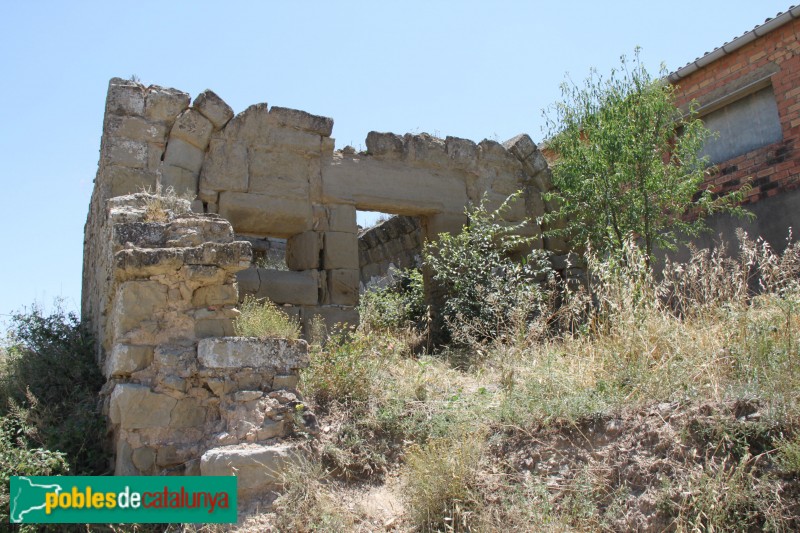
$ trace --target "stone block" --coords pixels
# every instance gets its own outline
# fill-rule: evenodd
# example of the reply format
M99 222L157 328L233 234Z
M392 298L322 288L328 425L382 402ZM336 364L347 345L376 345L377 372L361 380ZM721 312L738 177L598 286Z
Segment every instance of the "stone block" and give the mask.
M225 285L214 285L201 287L195 290L192 297L192 306L197 307L221 306L230 305L235 305L238 301L238 295L237 286L230 284Z
M328 299L331 304L339 305L354 306L358 305L359 295L359 270L346 269L327 270L328 292Z
M177 400L167 395L152 392L148 386L129 383L127 384L117 384L111 394L109 415L112 424L119 424L122 429L140 429L162 427L167 427L170 422L170 418L173 408L177 405Z
M149 472L152 467L155 465L156 453L154 449L148 446L144 446L135 449L132 453L132 461L134 465L140 472L144 473Z
M448 156L458 168L472 169L476 166L478 154L478 147L476 143L470 140L448 136L445 140L445 149Z
M548 168L533 176L531 180L530 180L532 184L538 191L543 192L548 192L553 189L552 180L552 176L551 172L549 168Z
M196 110L190 108L182 112L176 119L170 132L170 140L177 138L182 140L204 151L208 145L214 127L210 120Z
M321 318L328 332L331 333L340 328L347 327L356 327L359 322L359 315L357 309L353 307L337 306L319 306L315 307L307 307L303 309L304 327L304 335L308 338L311 333L311 324L317 316Z
M307 199L287 198L278 196L224 191L220 193L219 208L219 215L230 221L235 231L257 235L264 235L287 238L311 228L312 216L311 206Z
M153 346L141 346L120 344L116 344L107 356L104 366L104 375L108 378L115 376L124 376L145 368L149 366L153 359Z
M203 165L204 155L204 151L181 139L171 137L167 145L166 151L164 155L164 164L176 166L184 169L196 174L199 173Z
M223 128L234 115L233 109L215 93L207 88L197 96L191 106L204 115L213 124L214 128L218 130Z
M166 190L171 187L178 195L191 194L195 194L198 186L198 173L176 166L164 164L162 168L162 173L161 180L162 190Z
M239 291L239 295L240 299L243 299L244 295L254 295L258 293L260 286L260 279L257 268L252 267L236 273L237 283Z
M156 281L129 281L121 284L117 291L113 308L113 321L115 336L117 338L136 328L145 321L152 321L157 312L165 310L167 300L167 287Z
M206 408L201 406L198 400L194 398L187 397L177 401L177 403L171 413L170 427L177 428L201 427L205 424L206 414Z
M524 220L527 216L525 199L521 197L509 201L500 216L501 220L508 222L518 222ZM483 197L482 201L485 208L489 211L496 211L507 201L510 195L504 194L500 194L493 192L487 192Z
M108 136L119 137L137 141L152 142L163 142L166 136L167 129L163 124L150 122L138 116L112 116L107 119L104 135Z
M302 307L288 304L284 304L280 306L280 310L286 314L286 315L295 320L299 323L302 323L302 319L301 314Z
M447 233L454 235L459 234L468 221L466 215L462 214L448 213L443 213L427 217L423 223L427 239L432 241L438 239L438 235L442 233Z
M208 203L217 203L218 199L218 191L206 189L198 189L198 198L202 201Z
M351 205L331 205L327 206L328 220L328 230L338 232L357 233L357 214L355 206Z
M107 138L103 148L103 159L106 165L115 165L138 169L146 169L148 161L148 146L145 141L141 141L119 138Z
M297 387L300 378L296 375L277 375L273 377L272 390L295 390Z
M298 271L315 269L319 268L320 254L323 242L323 233L315 231L308 231L291 236L287 239L286 246L286 260L288 269Z
M446 145L444 140L432 136L426 133L422 133L418 135L405 134L404 138L405 154L406 158L427 166L448 167L451 162L446 152Z
M231 320L226 318L221 319L200 319L195 322L195 336L200 339L211 337L224 337L234 335L234 328Z
M301 460L300 452L291 445L287 444L278 444L269 446L253 444L241 444L210 449L201 456L200 471L203 476L227 476L236 475L239 494L257 493L269 490L273 490L284 482L284 473L293 465L299 464Z
M258 298L268 298L272 301L279 304L314 305L318 303L318 281L316 271L312 270L304 271L283 271L258 268L258 273L260 280L260 288L257 294Z
M124 80L120 78L112 78L109 83L108 91L106 101L106 115L130 115L143 116L145 108L145 97L144 88L138 83L128 80Z
M203 163L200 176L200 190L243 192L247 190L249 181L247 147L244 143L228 141L224 139L212 138L209 144L208 153Z
M161 446L158 450L156 458L156 464L161 467L173 465L181 463L185 460L185 457L175 445L168 445L166 446Z
M132 460L132 453L133 451L129 443L123 438L119 438L117 442L115 458L115 470L114 475L119 476L127 476L140 475Z
M198 344L198 361L207 368L224 369L237 369L245 367L266 368L271 369L276 373L290 374L294 370L308 366L308 344L302 340L291 341L284 339L258 339L242 337L231 337L229 338L209 338L200 340Z
M230 141L235 141L242 142L248 145L254 145L263 144L264 141L274 123L270 121L268 107L267 103L258 103L250 106L242 112L233 117L224 128L220 132L220 136Z
M105 174L104 179L111 184L111 197L121 196L140 192L143 190L154 190L156 186L156 174L144 170L134 169L122 166L110 165L105 167L104 172Z
M401 161L389 160L365 156L354 156L344 157L336 152L329 164L324 165L321 170L322 186L322 202L329 204L354 204L360 209L418 216L442 212L462 212L467 202L467 177L463 171L448 171L440 169L414 167Z
M522 162L524 169L529 176L534 176L543 170L548 167L546 160L536 145L527 134L520 134L505 142L503 146Z
M144 114L146 118L151 121L159 121L167 124L171 124L181 112L188 107L190 100L189 94L172 88L164 88L156 86L152 86L148 89L146 97Z
M272 122L280 125L287 126L303 130L326 137L331 136L333 125L333 119L326 117L314 115L303 111L274 106L269 111L269 117Z
M166 142L163 140L159 142L147 142L147 169L152 172L156 172L160 169L166 146Z
M341 269L358 269L359 265L358 254L358 242L355 234L342 232L324 232L323 253L323 265L320 266L326 270Z
M265 144L277 150L289 150L298 154L319 157L321 154L321 143L322 137L318 134L299 130L289 127L285 127L274 125L269 130L264 144Z
M308 158L293 152L282 149L273 150L259 147L255 147L248 150L249 188L250 192L274 195L301 200L309 201L309 180L312 173L319 174L319 158Z
M265 421L262 427L257 430L257 439L261 441L283 436L285 425L283 420L277 421L265 420Z
M523 160L527 158L539 149L528 135L523 133L516 136L502 143L503 147L517 157L518 159Z
M398 159L402 157L404 152L404 145L402 137L393 133L383 133L374 131L370 131L366 138L366 145L368 153L375 156L382 156L388 158Z

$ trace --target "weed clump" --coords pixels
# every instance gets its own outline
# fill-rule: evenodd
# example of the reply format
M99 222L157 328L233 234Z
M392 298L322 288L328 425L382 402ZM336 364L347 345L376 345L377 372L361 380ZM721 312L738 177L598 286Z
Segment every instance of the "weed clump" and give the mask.
M234 330L237 336L256 337L261 339L272 338L280 338L295 340L299 338L301 329L299 321L289 316L272 302L266 299L260 300L252 296L246 296L239 308L240 314L234 321Z

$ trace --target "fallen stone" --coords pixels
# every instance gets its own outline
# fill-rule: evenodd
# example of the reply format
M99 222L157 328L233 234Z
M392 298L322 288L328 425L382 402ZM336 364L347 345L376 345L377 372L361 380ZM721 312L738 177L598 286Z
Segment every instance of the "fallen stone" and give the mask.
M300 463L302 456L300 451L294 446L287 444L264 445L246 444L220 447L209 450L202 455L200 469L202 476L225 476L236 475L239 494L244 494L275 489L284 482L284 475L289 468Z

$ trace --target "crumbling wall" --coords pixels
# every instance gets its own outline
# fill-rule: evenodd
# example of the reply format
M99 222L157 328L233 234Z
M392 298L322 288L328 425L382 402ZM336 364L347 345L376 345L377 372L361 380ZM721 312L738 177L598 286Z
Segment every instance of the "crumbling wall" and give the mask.
M306 334L317 315L329 325L342 322L357 324L360 272L356 209L419 217L414 244L423 239L434 241L441 232L458 232L466 221L464 206L481 202L493 210L518 189L523 194L506 215L510 223L526 221L521 233L534 237L534 246L565 253L564 242L543 239L536 218L550 208L540 196L550 188L549 169L539 150L526 134L503 143L372 132L367 136L367 152L334 151L333 119L259 103L234 116L230 107L211 91L204 91L191 104L187 93L115 78L110 80L97 175L85 229L82 315L98 341L97 358L108 380L103 393L116 448L117 474L187 473L228 474L239 468L244 492L274 484L281 465L290 460L290 446L276 441L290 433L300 405L294 392L300 368L307 364L307 345L302 341L256 342L231 336L237 304L245 293L272 299L303 323ZM254 246L260 254L284 245L286 270L252 263ZM435 306L438 292L426 270L426 298ZM186 199L140 193L144 189L186 195ZM302 419L313 427L313 416Z
M371 281L385 276L391 268L403 269L421 267L421 255L424 238L421 226L416 217L394 216L360 232L358 236L360 280L362 287L366 287Z
M98 226L106 240L99 241L96 255L105 255L109 270L107 318L102 336L102 369L108 381L102 392L115 448L115 474L120 475L163 474L230 475L232 466L259 457L262 465L251 466L262 475L242 487L242 497L278 486L281 465L291 460L291 446L280 439L293 433L295 414L303 414L296 392L299 369L309 364L305 341L265 340L232 337L238 297L235 274L251 264L251 247L247 241L236 241L230 223L215 214L191 214L187 200L174 200L167 206L164 199L141 193L109 199Z
M502 144L487 139L479 143L452 137L441 139L425 134L400 136L395 134L371 132L366 139L367 152L334 151L333 119L280 107L257 104L236 115L214 92L204 91L191 104L187 93L114 78L110 81L98 174L86 228L83 307L84 318L100 338L104 332L109 295L107 255L98 254L96 243L107 239L96 226L107 199L149 187L172 188L189 196L194 211L222 216L231 223L237 236L259 246L273 239L285 239L286 270L256 264L236 274L241 295L250 294L273 299L307 326L316 315L331 323L341 322L356 323L360 267L355 209L374 210L419 218L422 238L434 241L441 232L457 232L465 222L464 206L483 201L490 210L497 207L512 193L521 189L523 196L506 215L510 223L528 220L522 232L534 238L534 245L565 254L564 242L543 238L536 219L551 207L541 197L551 186L546 161L528 135L520 135ZM429 300L435 300L435 291L426 272Z

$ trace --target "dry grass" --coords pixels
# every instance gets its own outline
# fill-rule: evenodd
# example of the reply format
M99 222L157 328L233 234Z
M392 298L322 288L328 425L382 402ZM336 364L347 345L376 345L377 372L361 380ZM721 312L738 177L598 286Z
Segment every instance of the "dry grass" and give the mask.
M194 194L188 193L179 196L171 186L164 190L159 186L152 190L149 188L140 191L145 194L145 205L144 222L158 222L163 223L169 221L171 216L189 213L191 206L191 201L194 197Z
M289 316L272 302L266 299L259 300L251 296L246 296L239 308L241 314L234 320L234 330L238 336L255 337L263 339L270 338L280 338L295 340L299 338L301 328L298 320Z
M402 330L346 332L317 345L301 385L307 403L318 411L321 434L312 444L316 462L300 473L267 521L257 522L263 530L336 530L457 531L796 530L800 525L800 500L798 426L800 416L800 292L797 281L800 254L794 245L780 257L761 243L743 242L743 254L735 259L698 251L686 265L669 265L662 280L654 278L632 246L619 261L589 260L593 275L587 290L561 294L562 306L543 313L513 336L434 356L413 354L414 336ZM404 503L395 516L377 522L358 510L357 503L371 487L389 491Z

